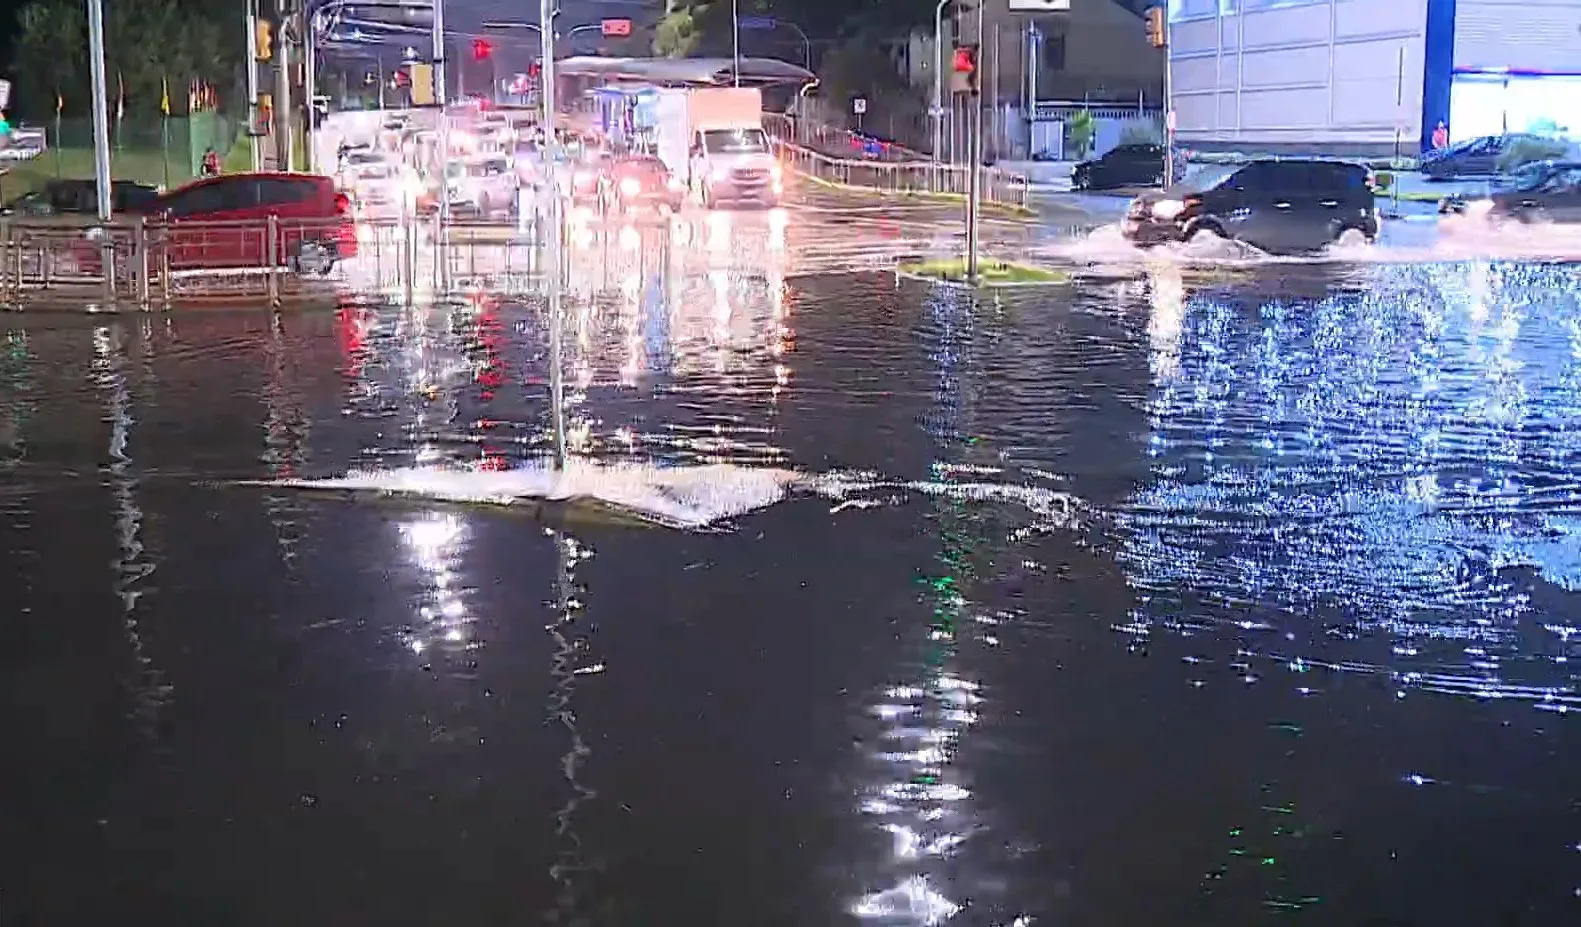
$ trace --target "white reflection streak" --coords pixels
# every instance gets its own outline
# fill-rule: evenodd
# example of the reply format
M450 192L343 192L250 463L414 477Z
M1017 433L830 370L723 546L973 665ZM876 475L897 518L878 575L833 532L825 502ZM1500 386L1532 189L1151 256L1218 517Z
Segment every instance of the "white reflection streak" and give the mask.
M565 804L554 815L560 849L549 873L558 886L557 907L564 923L578 923L583 889L577 874L596 868L588 862L580 835L575 828L575 817L579 809L598 794L580 780L580 770L591 752L579 730L572 702L578 677L603 672L602 663L584 663L588 644L580 634L580 620L584 607L581 588L576 580L577 565L593 556L593 551L570 536L548 530L557 554L554 613L546 629L554 644L550 676L554 681L548 706L549 719L562 725L569 737L567 751L561 758L561 769L570 791Z
M1149 270L1151 286L1151 312L1149 320L1149 334L1152 353L1152 367L1155 378L1159 380L1174 378L1179 372L1179 352L1185 312L1184 280L1179 268L1172 264L1159 263Z
M266 416L264 427L265 448L263 459L271 478L291 478L299 476L300 456L299 429L305 428L300 406L288 392L289 362L283 336L283 318L277 314L271 321L269 337L266 342L267 374L264 389ZM265 511L275 532L277 548L287 569L293 568L296 560L298 535L296 531L296 520L302 513L299 494L285 493L269 493L264 496Z
M401 524L400 532L414 566L423 574L428 586L424 603L418 609L418 621L406 636L406 643L415 655L423 656L436 645L462 649L467 645L470 617L453 569L460 544L464 539L464 523L455 515L435 513Z
M108 447L109 464L106 470L115 506L119 559L113 563L116 573L115 590L122 603L122 621L134 666L129 680L136 721L145 738L155 740L158 711L169 701L170 690L148 653L138 606L142 593L141 582L155 570L155 564L143 556L145 549L141 537L144 516L137 498L139 485L128 452L132 415L126 358L121 331L98 326L93 333L95 378L106 399L106 416L111 428Z

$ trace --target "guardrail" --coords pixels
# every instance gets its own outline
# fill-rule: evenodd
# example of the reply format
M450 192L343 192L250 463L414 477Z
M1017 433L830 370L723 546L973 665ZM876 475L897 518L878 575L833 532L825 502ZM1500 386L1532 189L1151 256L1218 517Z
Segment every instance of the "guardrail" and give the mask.
M970 169L967 165L936 162L900 146L888 146L882 156L845 157L820 151L804 142L809 128L778 114L765 114L764 125L767 133L779 146L782 159L796 172L817 182L893 194L963 198L968 194ZM1021 211L1028 208L1029 184L1025 175L986 166L982 171L982 202ZM846 130L837 130L847 139L857 138ZM827 133L818 137L839 139L840 135ZM822 127L812 126L811 131L822 132Z
M893 162L831 157L793 144L781 142L781 158L793 171L818 183L900 195L938 196L954 198L966 198L970 182L968 166L924 161ZM986 166L980 174L982 185L981 195L983 203L1019 210L1028 209L1028 184L1026 176Z

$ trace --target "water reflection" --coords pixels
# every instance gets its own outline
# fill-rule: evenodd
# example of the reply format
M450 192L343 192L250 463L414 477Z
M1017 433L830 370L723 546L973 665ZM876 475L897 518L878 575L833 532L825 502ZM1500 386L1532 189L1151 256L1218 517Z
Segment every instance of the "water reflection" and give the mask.
M265 376L263 395L266 412L264 426L265 448L261 458L271 477L289 480L300 475L308 461L306 449L311 425L300 389L295 384L295 362L291 345L286 335L284 315L274 314L269 318L269 332L264 342ZM288 569L294 568L300 534L300 521L304 515L299 494L269 493L264 498L265 511L275 531L277 548Z
M28 424L36 408L34 395L33 370L34 361L29 345L27 333L22 330L8 330L0 342L0 396L0 466L18 463L26 458Z
M420 588L416 596L416 614L414 623L403 631L404 644L428 666L434 650L454 654L464 652L470 644L470 630L474 620L467 606L468 591L460 581L456 571L460 553L466 543L466 525L460 517L446 513L428 513L400 524L399 532L410 562L418 573Z
M602 673L606 667L591 654L591 628L585 620L585 587L578 580L578 567L593 556L593 550L568 535L552 531L547 534L556 547L557 565L552 616L547 630L554 645L550 674L553 683L548 706L549 720L560 725L566 736L566 751L559 760L567 788L565 802L555 814L556 858L549 874L558 887L555 909L548 918L555 923L586 923L610 907L610 899L597 891L591 880L604 869L602 860L589 855L578 827L578 820L598 793L583 781L583 768L592 752L580 729L573 702L579 678Z
M1126 533L1122 559L1146 604L1124 630L1140 639L1156 630L1234 632L1250 660L1286 666L1300 689L1314 685L1306 671L1317 667L1386 675L1401 696L1413 690L1524 700L1561 712L1581 704L1574 667L1581 627L1549 590L1581 591L1581 491L1572 475L1581 451L1581 359L1576 320L1581 311L1572 271L1566 268L1485 264L1407 268L1373 289L1312 300L1252 302L1199 289L1180 302L1178 280L1153 277L1153 393L1148 409L1153 477L1119 520ZM1370 644L1379 635L1388 640L1388 657L1380 661Z
M114 590L121 603L121 624L132 663L125 677L131 698L133 719L140 733L150 741L157 739L159 715L172 694L150 652L140 601L144 593L146 579L155 571L156 563L147 553L143 539L145 518L140 501L140 482L130 455L133 398L124 327L99 326L93 330L93 373L95 382L104 398L105 417L110 429L105 472L113 500L118 555L114 565ZM152 348L145 337L143 356L147 358ZM146 320L142 321L145 335L150 334Z
M962 764L963 736L976 724L982 699L980 684L969 676L959 648L970 639L992 647L997 641L983 629L996 622L968 599L968 589L977 582L972 559L982 554L989 528L964 494L947 489L931 496L928 536L936 537L941 548L922 578L929 617L921 643L924 650L915 678L884 688L882 700L870 708L881 724L881 747L873 758L883 772L865 794L860 809L886 834L890 852L880 868L887 885L858 898L850 909L856 917L886 924L937 925L954 918L971 904L981 917L997 906L985 897L971 897L982 879L962 876L968 842L987 829L986 819L974 800L971 776ZM979 473L972 458L974 443L969 431L974 391L964 380L973 365L976 306L954 291L931 293L927 310L930 359L936 374L933 406L923 423L948 459L935 463L933 476L938 485L950 487L958 476ZM990 852L978 852L975 867L990 866Z

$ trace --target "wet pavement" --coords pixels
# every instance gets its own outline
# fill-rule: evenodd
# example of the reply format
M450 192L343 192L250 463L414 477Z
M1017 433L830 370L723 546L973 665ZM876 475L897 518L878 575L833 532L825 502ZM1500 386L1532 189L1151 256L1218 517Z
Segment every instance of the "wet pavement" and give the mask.
M1560 925L1581 914L1581 804L1575 787L1581 524L1581 308L1575 266L1508 263L1284 263L1198 268L1159 260L980 302L872 273L801 273L860 259L864 248L813 233L845 222L904 243L936 233L917 215L787 222L777 250L772 225L666 247L642 232L575 243L565 360L573 476L547 475L546 322L540 304L508 298L402 308L372 300L331 314L202 313L117 319L12 316L0 321L0 543L5 611L0 820L13 848L0 891L5 923L123 921L314 925L503 923L1252 925L1271 923ZM546 495L597 496L678 527L544 526L514 502ZM396 485L409 496L379 501L343 491Z

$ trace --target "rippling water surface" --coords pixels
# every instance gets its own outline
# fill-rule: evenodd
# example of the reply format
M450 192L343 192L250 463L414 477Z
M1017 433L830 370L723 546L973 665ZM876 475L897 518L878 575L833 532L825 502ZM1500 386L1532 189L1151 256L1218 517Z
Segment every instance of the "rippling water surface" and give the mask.
M609 279L580 278L566 318L571 471L548 472L547 321L535 302L493 298L276 318L250 313L0 321L0 547L5 588L0 821L14 851L0 881L0 922L59 924L106 917L258 924L777 924L1558 925L1581 917L1581 742L1574 731L1581 629L1581 279L1573 267L1475 264L1209 273L1164 265L1059 292L980 302L871 275L785 277L771 266L664 267L640 249ZM670 527L556 518L525 502L595 497Z

